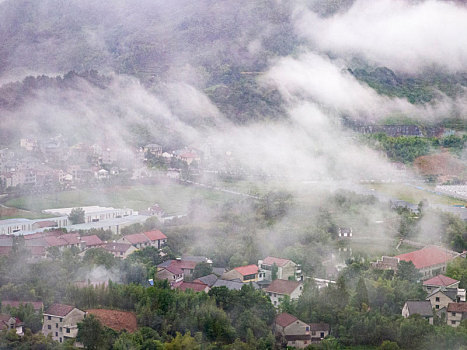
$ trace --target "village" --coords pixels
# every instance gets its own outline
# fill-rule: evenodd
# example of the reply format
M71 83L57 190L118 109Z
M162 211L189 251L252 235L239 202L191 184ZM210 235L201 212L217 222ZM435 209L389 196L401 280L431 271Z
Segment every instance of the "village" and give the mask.
M312 285L319 289L336 285L335 274L321 278L304 274L301 265L283 257L267 256L253 264L232 267L226 266L215 266L209 257L184 255L175 256L166 250L171 238L158 229L144 230L128 234L124 228L139 227L151 218L161 222L175 219L166 217L163 209L157 204L140 213L133 210L94 206L79 208L61 208L44 210L49 214L54 214L59 216L45 219L12 219L0 221L0 255L6 257L23 248L27 253L27 264L32 264L45 260L51 260L68 250L79 256L83 257L91 251L104 251L121 260L130 259L135 253L150 248L156 251L161 262L154 266L153 275L149 275L144 288L154 288L156 281L166 281L171 289L186 293L208 293L221 287L231 291L241 291L244 286L249 286L265 295L277 311L272 331L290 347L304 348L311 344L317 344L334 332L332 328L324 319L316 323L307 323L286 311L282 304L298 301L306 289ZM385 256L371 263L371 269L398 275L400 269L407 269L407 262L417 276L416 282L424 289L425 297L419 300L407 300L399 313L405 318L419 315L429 324L433 324L434 317L452 327L458 327L467 317L466 289L459 288L459 280L445 276L448 264L458 259L465 260L467 251L459 253L436 245L430 245L414 251L394 256ZM17 335L24 336L22 320L9 314L9 310L30 305L42 320L42 333L61 343L77 337L78 325L88 315L94 315L107 327L119 331L134 332L137 328L136 316L130 312L107 309L81 309L73 305L57 303L45 304L40 300L1 300L3 329L15 330ZM102 277L73 282L76 288L106 288L112 280ZM339 228L338 240L351 240L356 235L351 228ZM99 237L104 231L113 238L105 241ZM77 210L81 216L79 223L73 222Z

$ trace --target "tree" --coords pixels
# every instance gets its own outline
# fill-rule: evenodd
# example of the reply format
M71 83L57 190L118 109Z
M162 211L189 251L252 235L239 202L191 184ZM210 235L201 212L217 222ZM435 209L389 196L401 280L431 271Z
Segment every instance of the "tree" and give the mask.
M206 262L199 262L195 267L193 274L193 279L195 279L201 277L206 276L212 273L212 265Z
M397 343L392 341L386 340L384 341L383 341L381 345L378 349L379 350L398 350L400 349Z
M73 208L68 216L68 218L73 225L78 224L84 223L85 221L85 211L81 208Z
M99 320L95 316L91 314L85 318L82 322L78 323L78 328L77 341L82 343L86 349L93 350L102 349L105 343L104 328Z
M400 261L398 265L397 276L398 278L402 280L406 280L412 282L416 282L421 278L421 274L419 272L415 267L412 261Z
M271 275L272 280L276 280L278 276L277 277L278 271L278 267L275 262L272 267Z
M355 293L355 301L356 307L360 309L361 310L368 306L369 301L368 300L368 293L365 282L362 276L360 278L357 284Z

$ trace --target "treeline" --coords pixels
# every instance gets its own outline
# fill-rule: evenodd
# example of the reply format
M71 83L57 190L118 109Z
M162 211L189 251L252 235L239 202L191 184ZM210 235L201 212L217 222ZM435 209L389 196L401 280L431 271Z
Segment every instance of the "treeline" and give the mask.
M458 136L452 135L441 138L428 138L413 136L390 137L383 133L376 133L378 134L365 135L364 140L372 147L386 153L391 160L406 163L412 163L417 158L428 154L442 147L448 149L455 155L460 155L466 146L467 139L467 135Z

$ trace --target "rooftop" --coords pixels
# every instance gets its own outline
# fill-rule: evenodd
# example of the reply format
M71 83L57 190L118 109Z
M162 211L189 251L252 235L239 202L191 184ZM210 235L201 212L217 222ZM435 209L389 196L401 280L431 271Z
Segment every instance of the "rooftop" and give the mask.
M428 299L424 301L407 301L406 303L409 311L409 315L416 314L423 316L433 317L433 312L432 308L431 303Z
M428 246L419 250L404 254L399 255L395 256L401 260L408 261L412 261L417 269L419 269L435 265L446 263L453 259L456 256L454 252L451 252L445 249L435 246Z
M242 275L245 276L255 274L259 273L258 272L258 266L257 266L253 264L252 265L242 266L234 268L234 269Z
M124 236L124 238L132 244L136 244L145 243L149 241L148 237L145 234L141 233L135 233L137 234L132 234Z
M268 265L272 265L276 264L278 267L282 267L286 265L287 263L291 262L291 260L280 258L279 258L268 256L263 260L263 264Z
M430 286L449 286L455 283L459 282L459 281L443 275L439 275L423 282L423 285Z
M144 232L144 235L149 239L152 241L167 239L167 236L159 230L154 230L150 231Z
M467 303L465 302L461 302L463 303L449 303L448 306L447 311L450 312L460 312L462 313L467 312Z
M70 313L75 307L73 306L62 304L54 304L50 306L44 313L45 314L57 316L63 316L63 317Z
M278 325L282 327L286 327L294 322L298 320L298 318L294 316L287 313L281 313L276 317L275 322Z
M272 281L270 285L265 289L266 292L270 292L289 295L298 288L301 284L300 282L287 280L286 280L277 279Z
M183 291L186 291L187 289L191 289L195 291L196 292L200 292L205 291L206 287L208 287L207 284L200 282L195 282L197 281L192 282L188 282L182 281L181 282L174 284L174 288L179 289Z

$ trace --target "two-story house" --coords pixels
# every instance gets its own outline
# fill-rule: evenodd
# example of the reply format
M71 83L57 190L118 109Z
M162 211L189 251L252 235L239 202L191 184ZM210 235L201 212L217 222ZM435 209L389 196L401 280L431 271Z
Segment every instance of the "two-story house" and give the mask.
M439 288L434 290L427 296L426 300L430 300L432 308L436 311L441 313L445 313L449 303L457 302L461 301L461 297L458 293L458 288Z
M303 285L301 282L289 280L282 280L278 279L271 282L271 283L265 290L274 306L278 307L282 302L287 295L291 300L297 300L303 292Z
M303 277L301 273L301 266L288 259L278 258L269 256L262 260L257 261L260 268L259 276L259 280L266 280L271 281L273 276L272 275L273 269L277 267L277 279L282 279L286 280L290 279L299 280L303 280Z
M109 252L114 255L114 257L118 258L125 259L132 253L137 250L134 246L128 243L122 243L110 242L112 243L107 243L102 246L102 250L103 249Z
M174 285L175 283L182 282L184 278L184 275L183 271L179 266L175 265L169 265L171 264L164 266L159 265L157 268L156 275L155 273L155 278L161 280L168 280L171 285Z
M275 318L274 328L275 334L282 336L285 341L287 347L304 348L313 343L318 343L324 338L329 335L330 328L328 324L322 323L318 323L308 324L300 320L296 317L287 313L281 313Z
M463 302L461 303L449 303L447 309L447 324L453 327L458 327L462 321L467 319L467 303Z
M85 318L85 312L73 306L61 304L52 304L43 314L43 324L42 333L45 335L52 334L52 339L61 343L70 338L76 338L78 331L77 324Z
M424 290L430 293L436 289L441 288L453 288L457 289L459 285L460 281L451 278L444 275L440 274L423 282L423 286Z
M24 334L23 331L23 324L19 318L13 317L7 314L0 314L0 330L16 330L16 334L21 336Z
M150 241L150 245L158 249L164 248L162 247L165 246L167 242L167 236L159 230L150 230L152 231L147 231L143 233L149 240Z

